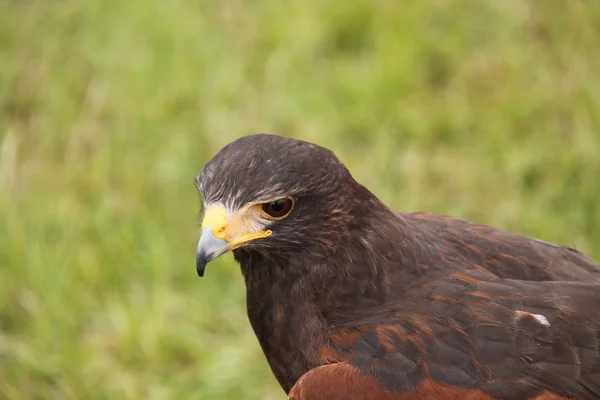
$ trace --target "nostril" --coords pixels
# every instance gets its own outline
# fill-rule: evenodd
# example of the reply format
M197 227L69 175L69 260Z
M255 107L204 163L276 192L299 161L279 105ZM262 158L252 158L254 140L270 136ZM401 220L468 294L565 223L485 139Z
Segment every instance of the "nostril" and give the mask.
M224 226L220 226L220 227L213 231L213 233L217 238L221 239L225 239L227 235L226 234L226 227Z

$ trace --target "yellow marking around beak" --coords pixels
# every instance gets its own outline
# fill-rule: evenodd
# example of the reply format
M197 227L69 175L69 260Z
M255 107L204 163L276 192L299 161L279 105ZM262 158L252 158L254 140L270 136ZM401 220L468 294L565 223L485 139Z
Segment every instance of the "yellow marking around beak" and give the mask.
M238 226L228 226L229 220L227 213L224 207L220 205L211 205L206 209L203 221L202 222L202 231L208 227L212 230L213 235L218 239L224 240L228 242L229 246L228 250L232 250L242 246L244 244L253 240L267 237L273 234L271 230L260 231L258 232L243 233L237 230ZM237 220L234 216L230 224L235 225ZM237 238L233 232L237 232L241 233ZM230 237L233 233L234 237Z
M215 237L222 240L226 240L226 231L228 220L227 214L225 208L219 205L212 205L206 210L202 224L203 231L206 227L210 227Z
M233 250L241 246L247 242L252 241L256 239L264 238L269 236L273 233L272 232L271 230L265 230L267 231L262 231L254 233L251 233L243 235L240 238L236 238L231 244L230 243L229 250Z

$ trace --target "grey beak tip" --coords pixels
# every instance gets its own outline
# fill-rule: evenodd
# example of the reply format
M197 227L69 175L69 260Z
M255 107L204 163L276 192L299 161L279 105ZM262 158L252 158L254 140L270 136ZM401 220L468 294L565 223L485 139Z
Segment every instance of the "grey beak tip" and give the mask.
M199 277L203 277L208 263L212 258L207 254L203 251L201 250L197 252L196 257L196 267L197 273Z
M205 272L206 267L209 262L227 251L228 244L224 240L216 239L210 228L205 228L203 231L199 241L196 253L196 269L199 277L203 277Z
M205 272L206 264L202 265L197 263L196 267L197 273L199 277L203 277Z

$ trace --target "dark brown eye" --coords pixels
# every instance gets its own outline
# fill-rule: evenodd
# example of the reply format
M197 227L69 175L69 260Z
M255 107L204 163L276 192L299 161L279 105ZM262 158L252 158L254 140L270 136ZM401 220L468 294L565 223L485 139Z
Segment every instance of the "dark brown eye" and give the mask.
M291 210L294 204L292 200L287 198L283 198L269 203L262 204L262 210L271 217L277 219L281 219L288 215Z

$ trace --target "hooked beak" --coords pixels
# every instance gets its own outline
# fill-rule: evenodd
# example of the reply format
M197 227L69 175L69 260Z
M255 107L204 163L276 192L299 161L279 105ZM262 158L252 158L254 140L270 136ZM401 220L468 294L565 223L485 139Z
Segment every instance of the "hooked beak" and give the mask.
M271 235L271 230L255 231L246 223L248 219L252 219L252 209L249 208L240 210L237 215L229 216L223 206L217 204L209 206L206 210L202 225L202 233L197 246L196 257L196 267L198 276L203 277L206 266L210 261L229 251L240 247L251 241L258 239L267 237Z
M206 266L210 261L227 252L229 248L229 244L224 240L216 238L214 235L211 227L205 227L203 230L197 246L196 257L196 268L199 277L203 277Z

